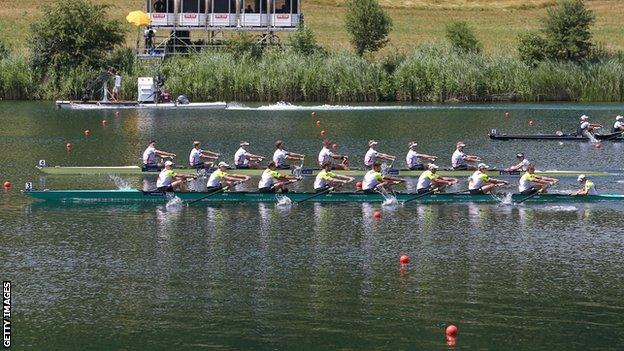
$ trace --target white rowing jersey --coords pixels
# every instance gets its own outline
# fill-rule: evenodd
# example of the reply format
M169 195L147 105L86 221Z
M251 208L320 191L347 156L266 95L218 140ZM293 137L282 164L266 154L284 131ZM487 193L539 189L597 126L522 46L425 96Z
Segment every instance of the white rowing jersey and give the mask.
M227 173L219 169L216 169L211 175L207 183L207 187L217 187L222 186L223 182L223 181L227 175Z
M279 167L286 164L287 151L286 151L282 149L276 149L276 150L273 155L273 162Z
M146 148L143 154L143 164L147 165L151 165L156 164L156 150L154 147L150 146Z
M369 148L365 155L364 162L365 165L370 167L371 166L375 163L379 153L375 150L373 148Z
M419 154L415 151L410 149L407 154L406 157L406 165L408 169L419 166L422 166L422 163L420 159L420 154Z
M332 153L327 147L323 147L321 151L319 153L318 160L319 166L321 166L326 162L331 162L332 158Z
M614 124L613 128L613 132L618 132L624 130L624 122L620 121L616 121Z
M452 166L454 167L458 167L466 164L465 159L465 154L462 152L456 149L452 156Z
M259 189L272 187L275 182L276 179L280 177L280 173L276 171L270 170L272 169L265 169L261 176L258 186Z
M202 151L201 149L193 148L190 153L189 158L189 164L190 166L194 166L202 163L201 156L202 155Z
M489 180L489 176L481 171L478 170L474 172L470 178L469 183L469 190L474 190L481 189Z
M521 171L526 172L527 169L530 164L530 161L528 159L524 158L520 163L519 161L520 168L517 170Z
M434 180L440 176L436 174L434 174L431 170L427 170L421 174L418 180L417 186L417 190L425 189L429 189L431 186Z
M376 170L371 170L366 173L364 177L362 186L362 190L369 190L373 189L378 185L383 182L383 175L379 172L374 171Z
M330 185L330 180L334 177L336 177L336 174L332 172L329 172L323 169L317 175L315 179L314 185L314 189L320 189L326 187Z
M157 181L157 185L156 183L157 188L168 186L172 184L176 174L173 170L163 169L159 174Z
M234 162L235 166L248 165L249 162L246 157L247 153L247 151L241 147L242 148L239 148L235 154L234 158Z
M583 130L587 130L589 126L590 123L587 121L585 121L580 123L580 129Z

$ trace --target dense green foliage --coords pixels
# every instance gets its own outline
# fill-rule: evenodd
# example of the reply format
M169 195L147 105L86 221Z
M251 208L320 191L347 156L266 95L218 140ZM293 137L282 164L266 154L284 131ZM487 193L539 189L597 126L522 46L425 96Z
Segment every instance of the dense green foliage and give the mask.
M590 27L595 20L594 14L586 8L583 0L559 0L557 6L548 10L548 16L545 18L541 34L535 33L520 36L520 44L518 50L522 59L530 64L547 59L568 62L584 62L591 54L593 45L591 41L592 37Z
M108 19L107 12L108 5L95 4L88 0L63 0L44 5L43 12L47 14L39 21L33 22L29 43L33 68L42 76L59 73L81 67L98 69L105 67L108 55L113 50L124 42L124 33L120 21Z
M453 21L446 25L446 37L455 50L460 53L480 53L482 50L482 44L478 40L472 29L465 21Z
M298 27L296 32L289 38L289 43L292 50L298 54L309 55L322 51L322 49L317 43L315 35L313 31L308 27L304 24L302 22Z
M349 34L351 42L359 56L362 56L366 51L373 52L383 48L388 41L388 35L392 27L392 20L381 7L377 0L347 0L345 5L347 9L345 20L346 29Z

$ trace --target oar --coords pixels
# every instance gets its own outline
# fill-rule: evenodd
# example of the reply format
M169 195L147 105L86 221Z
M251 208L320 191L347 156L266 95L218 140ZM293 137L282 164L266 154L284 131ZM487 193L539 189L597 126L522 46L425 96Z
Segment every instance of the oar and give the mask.
M220 189L214 191L203 197L192 201L187 203L187 206L189 206L197 202L199 202L214 195L222 192L228 189L232 186L232 187L239 183L237 181L230 186L223 187Z
M426 192L413 197L407 200L403 201L403 204L414 201L418 199L428 195L438 190L437 188L433 188L432 190Z
M317 197L319 196L327 193L334 190L334 187L330 187L320 192L303 199L294 203L299 204Z
M537 195L542 193L543 189L540 189L534 193L515 203L518 204L522 203L536 196Z

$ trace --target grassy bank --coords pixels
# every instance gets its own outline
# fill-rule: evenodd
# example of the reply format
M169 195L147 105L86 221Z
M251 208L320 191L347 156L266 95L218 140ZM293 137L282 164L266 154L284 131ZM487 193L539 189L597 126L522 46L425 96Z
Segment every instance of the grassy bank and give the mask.
M485 55L458 55L443 46L421 46L406 57L371 62L347 52L332 52L326 55L303 56L287 51L267 51L259 60L224 52L214 52L167 60L160 68L167 79L167 86L173 95L186 94L194 101L317 101L340 102L408 101L414 102L485 101L593 101L624 102L624 59L615 58L585 66L548 62L530 68L515 57ZM36 84L24 58L0 59L0 99L56 99L79 98L83 87L97 72L84 69L77 69L61 76L49 77L45 84ZM123 95L126 99L136 99L136 77L156 75L154 68L146 65L136 65L122 74L124 78Z

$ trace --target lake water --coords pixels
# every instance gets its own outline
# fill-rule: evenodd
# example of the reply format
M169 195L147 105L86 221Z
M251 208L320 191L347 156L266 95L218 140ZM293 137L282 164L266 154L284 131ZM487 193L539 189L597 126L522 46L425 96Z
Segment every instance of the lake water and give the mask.
M179 162L184 162L195 138L222 154L230 162L240 140L251 141L250 151L270 156L275 139L285 139L287 149L309 155L310 165L320 149L321 129L358 165L371 138L380 141L380 151L397 154L402 162L410 140L418 141L421 151L439 156L438 165L447 166L456 141L466 141L468 153L480 154L490 166L510 166L517 152L525 152L540 169L623 169L624 143L604 143L600 149L580 142L490 141L486 135L491 128L510 133L550 133L556 130L571 131L581 113L610 127L623 106L606 104L549 104L378 106L374 109L324 106L243 105L224 111L100 111L59 111L50 103L0 103L0 181L11 180L15 187L0 193L0 278L12 281L14 349L225 349L348 349L448 349L443 330L451 322L459 327L457 349L620 350L624 339L624 234L622 228L624 204L509 205L483 204L407 205L403 207L383 207L379 204L306 204L291 208L265 204L169 206L150 204L104 205L34 203L18 191L26 180L50 189L140 187L155 178L94 176L42 176L34 167L41 158L53 165L136 165L149 139L156 138L160 148L178 153ZM624 176L594 178L600 192L624 194ZM553 191L569 191L575 188L575 179L564 179ZM409 254L410 264L401 268L398 257ZM300 190L311 188L311 179L296 187ZM373 220L372 212L382 210L382 220ZM65 151L66 141L74 144L72 152ZM83 136L84 128L92 131L89 139Z

